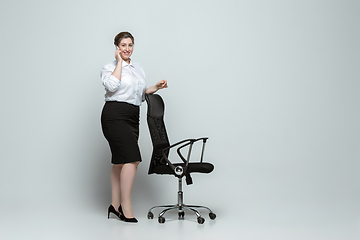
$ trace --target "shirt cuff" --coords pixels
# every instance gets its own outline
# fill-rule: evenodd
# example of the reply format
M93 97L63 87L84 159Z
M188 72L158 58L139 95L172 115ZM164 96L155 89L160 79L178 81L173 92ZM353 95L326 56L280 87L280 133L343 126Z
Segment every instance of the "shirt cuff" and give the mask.
M112 75L109 76L109 77L104 80L104 85L107 90L111 92L115 92L120 85L121 85L121 81L114 76Z

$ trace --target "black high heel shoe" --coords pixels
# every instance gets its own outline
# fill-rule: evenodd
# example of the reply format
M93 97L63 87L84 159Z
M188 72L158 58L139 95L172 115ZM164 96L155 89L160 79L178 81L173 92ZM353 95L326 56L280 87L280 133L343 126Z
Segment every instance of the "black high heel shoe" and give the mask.
M124 220L123 217L123 215L120 215L120 213L116 211L114 207L111 205L110 205L108 209L108 220L111 212L112 213L114 214L122 220Z
M139 221L135 218L126 218L122 210L121 204L118 209L120 214L122 215L119 215L123 218L122 220L126 222L136 223Z

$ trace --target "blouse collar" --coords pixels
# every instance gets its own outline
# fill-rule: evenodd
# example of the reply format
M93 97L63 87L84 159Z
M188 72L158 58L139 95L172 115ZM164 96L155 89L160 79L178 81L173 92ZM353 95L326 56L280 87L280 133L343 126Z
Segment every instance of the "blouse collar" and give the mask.
M133 64L131 60L130 61L129 65L127 62L123 61L122 63L122 67L130 66L133 67Z

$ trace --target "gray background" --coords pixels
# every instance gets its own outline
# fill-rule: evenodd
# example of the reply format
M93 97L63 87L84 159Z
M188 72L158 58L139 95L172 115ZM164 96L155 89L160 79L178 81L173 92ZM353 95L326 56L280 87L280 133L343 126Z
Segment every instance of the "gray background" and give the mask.
M110 200L110 151L101 131L100 120L104 92L99 75L101 67L114 59L113 37L120 31L130 31L135 37L133 60L143 65L149 86L162 79L168 80L169 88L160 92L166 103L166 124L172 143L186 138L208 136L209 140L206 151L206 160L215 164L215 171L209 175L193 175L194 185L185 186L185 202L208 205L218 214L218 221L207 227L215 229L217 234L232 233L252 239L270 239L269 234L276 239L286 235L293 239L301 233L309 233L298 239L356 239L360 238L359 146L360 142L359 81L360 1L334 1L308 0L296 1L164 1L117 1L113 0L93 1L68 0L58 1L33 0L29 1L1 0L0 6L1 42L0 46L1 114L0 222L1 228L0 235L12 239L42 239L37 235L43 225L47 232L45 239L82 239L80 229L75 236L58 222L53 222L60 214L64 223L85 212L96 212L95 218L105 218L105 212ZM144 222L148 208L154 205L175 203L177 182L172 176L147 176L147 170L152 149L146 122L146 102L141 107L140 145L143 161L139 167L133 191L133 206L136 215ZM29 225L40 219L39 224Z

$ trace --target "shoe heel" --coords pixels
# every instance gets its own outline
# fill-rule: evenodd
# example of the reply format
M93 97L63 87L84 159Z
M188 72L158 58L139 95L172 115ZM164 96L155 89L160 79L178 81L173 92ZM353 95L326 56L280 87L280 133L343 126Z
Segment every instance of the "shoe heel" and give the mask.
M110 215L111 210L111 206L113 205L110 205L108 209L108 215L107 213L108 216L108 220Z
M120 215L115 209L111 204L108 209L108 220L110 216L110 213L113 213L114 214L122 220L121 216Z

